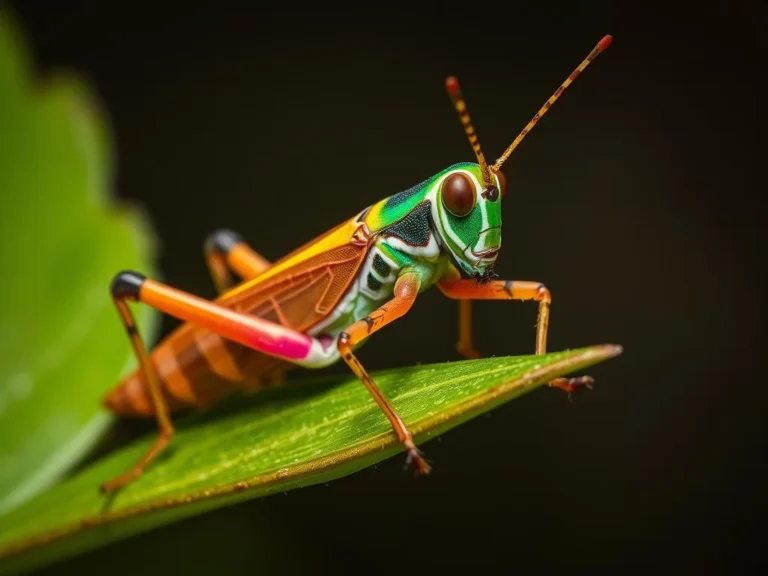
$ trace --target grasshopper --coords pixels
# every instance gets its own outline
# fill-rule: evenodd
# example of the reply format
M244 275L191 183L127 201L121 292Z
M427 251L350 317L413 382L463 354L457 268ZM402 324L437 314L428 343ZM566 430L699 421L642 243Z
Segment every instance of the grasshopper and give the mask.
M238 233L225 229L214 231L204 244L205 259L219 296L210 301L131 271L118 272L111 284L112 297L138 361L137 369L123 378L103 399L107 408L118 415L155 418L159 429L155 442L133 467L101 485L102 492L111 493L135 480L172 439L174 432L171 415L186 409L209 407L235 391L255 392L271 382L280 382L287 371L295 367L324 368L342 359L366 388L389 421L417 474L429 474L430 467L402 419L354 353L369 336L408 313L419 294L435 285L446 297L459 301L458 352L468 358L481 357L472 344L471 309L472 300L532 300L538 303L535 354L545 354L552 296L542 282L495 279L494 267L501 245L501 205L508 189L501 167L519 143L581 72L613 41L610 35L604 37L548 100L494 164L487 164L456 77L446 78L447 91L478 161L456 163L410 188L376 202L277 261L271 263L246 244ZM141 302L183 322L149 352L137 328L128 302ZM570 393L594 382L588 375L572 378L556 378L547 384Z

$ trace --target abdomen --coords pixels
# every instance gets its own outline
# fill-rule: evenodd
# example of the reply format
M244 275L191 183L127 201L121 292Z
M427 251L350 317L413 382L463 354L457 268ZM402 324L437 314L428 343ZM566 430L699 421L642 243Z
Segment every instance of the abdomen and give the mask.
M205 408L238 391L254 391L268 384L283 372L293 367L291 364L225 339L213 332L190 324L183 324L163 341L151 352L150 357L158 373L163 394L170 410L176 412L190 408ZM112 411L120 415L146 417L154 416L155 411L150 392L141 369L137 369L126 377L105 397L104 403Z

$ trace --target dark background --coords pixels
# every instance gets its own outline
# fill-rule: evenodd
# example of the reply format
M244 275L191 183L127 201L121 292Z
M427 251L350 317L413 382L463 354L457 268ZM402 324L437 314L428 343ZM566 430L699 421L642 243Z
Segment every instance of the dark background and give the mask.
M156 568L204 572L321 572L379 567L400 571L453 565L511 571L596 566L708 567L763 562L754 538L764 523L766 379L755 367L762 305L756 274L765 262L755 193L765 194L757 180L758 78L765 73L766 8L758 1L718 10L643 4L564 9L555 3L506 3L497 13L489 3L470 2L458 9L374 3L352 11L283 12L268 8L224 9L210 3L167 10L130 3L60 3L28 1L12 3L42 70L65 67L88 75L109 111L119 151L116 192L143 206L160 236L159 266L166 282L206 297L215 294L202 257L202 240L220 225L238 230L266 258L276 259L366 206L473 155L443 88L445 75L458 74L486 155L494 160L604 33L614 34L614 44L572 85L504 166L511 190L504 208L504 243L497 270L502 278L545 281L553 293L550 350L610 342L624 345L624 355L589 370L597 386L569 401L558 391L543 389L471 422L424 446L436 473L418 481L403 470L402 456L341 480L227 508L144 534L61 565L59 569L137 573ZM435 291L425 294L406 318L376 335L360 357L372 369L455 359L456 306ZM477 343L488 354L532 354L536 308L532 303L481 303L476 307Z

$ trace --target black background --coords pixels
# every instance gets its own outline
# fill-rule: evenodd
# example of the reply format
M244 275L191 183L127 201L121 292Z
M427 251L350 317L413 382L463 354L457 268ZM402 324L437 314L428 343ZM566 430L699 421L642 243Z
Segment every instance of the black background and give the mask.
M763 561L753 538L763 524L765 473L764 375L755 368L762 305L757 273L765 263L756 195L765 194L757 181L758 79L764 72L766 8L757 2L715 10L640 3L563 9L555 3L467 3L458 8L386 3L304 12L259 8L225 9L209 3L175 9L131 3L62 3L27 1L13 3L41 69L70 68L88 76L109 111L119 152L116 193L143 206L159 233L159 267L166 282L206 297L215 294L202 257L202 240L220 225L239 230L262 255L274 260L372 202L410 186L454 162L474 159L442 84L447 74L458 74L486 155L495 159L604 33L614 34L614 42L569 89L505 164L511 194L505 199L503 247L497 270L502 278L544 281L554 296L549 344L552 350L609 342L624 345L624 355L591 369L597 387L568 401L560 391L541 390L470 422L425 446L435 474L415 481L399 457L341 480L239 505L158 529L66 563L50 571L99 569L131 574L158 568L203 572L331 572L386 567L394 571L462 566L515 572L584 566L722 566ZM376 335L360 357L372 369L455 359L456 306L435 291L425 294L406 318ZM477 343L487 354L524 354L533 352L535 305L483 302L476 307Z

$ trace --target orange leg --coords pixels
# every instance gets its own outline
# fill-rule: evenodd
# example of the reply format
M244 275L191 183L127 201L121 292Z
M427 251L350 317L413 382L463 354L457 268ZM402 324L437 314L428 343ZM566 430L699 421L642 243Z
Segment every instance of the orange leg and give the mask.
M504 281L496 280L480 283L476 280L460 278L458 272L454 270L438 282L438 287L447 297L459 300L461 305L467 308L460 308L459 351L475 351L472 345L469 306L464 303L473 300L533 300L539 303L535 353L538 355L545 354L549 321L549 313L552 300L549 291L543 283L524 281ZM571 378L557 378L548 383L551 387L557 387L569 393L584 386L591 388L594 379L588 376Z
M243 280L247 281L255 278L271 267L272 263L253 250L242 238L238 233L227 229L219 229L209 235L204 246L207 265L219 294L222 294L235 285L231 272L233 272ZM279 368L270 375L271 381L276 384L283 382L285 378L285 368Z
M226 229L220 229L210 234L206 240L204 248L207 265L219 293L223 293L235 284L231 274L233 272L243 279L248 280L254 278L269 268L272 264L248 246L237 233Z
M457 345L457 349L459 353L468 358L473 359L481 358L482 354L474 348L472 334L472 300L468 299L463 299L459 301L459 336Z
M338 338L338 348L341 356L355 374L359 378L388 419L399 440L408 452L408 463L413 462L419 474L429 474L430 468L415 444L411 433L383 393L353 353L353 348L372 334L393 321L401 317L409 311L419 293L420 281L416 274L406 273L398 279L394 291L394 298L363 319L352 324Z
M112 296L120 317L128 334L139 365L147 382L156 411L159 433L154 443L136 464L135 466L120 476L101 485L101 491L108 494L127 484L140 475L143 470L166 446L174 434L174 430L167 405L162 395L158 375L155 367L150 359L127 302L130 296L124 283L116 281L121 277L119 275L112 284Z
M120 476L102 485L102 492L110 493L124 486L139 476L148 465L170 441L174 432L167 406L162 395L158 375L145 347L128 304L129 301L142 302L179 319L202 326L224 337L259 351L296 364L310 367L324 365L334 360L337 352L333 346L329 346L307 335L278 324L256 317L236 312L213 301L206 300L147 278L136 272L120 272L114 279L111 288L116 307L129 335L138 361L148 384L156 411L159 428L158 438L141 459L129 470Z

